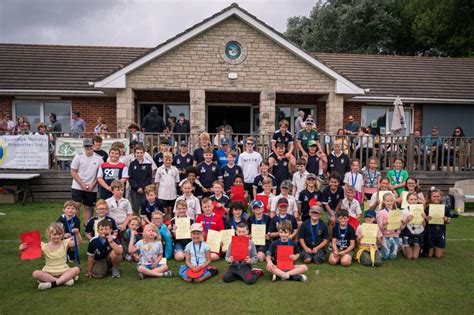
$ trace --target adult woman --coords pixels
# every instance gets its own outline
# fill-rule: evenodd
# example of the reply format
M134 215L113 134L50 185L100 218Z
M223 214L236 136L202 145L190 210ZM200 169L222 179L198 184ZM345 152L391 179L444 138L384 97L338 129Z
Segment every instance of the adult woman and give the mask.
M108 130L109 130L107 125L106 124L102 124L100 127L99 132L99 136L103 139L109 139L112 137L108 134Z
M100 131L102 127L105 123L104 119L100 116L99 116L97 120L96 126L94 128L94 133L95 135L99 135L100 133Z

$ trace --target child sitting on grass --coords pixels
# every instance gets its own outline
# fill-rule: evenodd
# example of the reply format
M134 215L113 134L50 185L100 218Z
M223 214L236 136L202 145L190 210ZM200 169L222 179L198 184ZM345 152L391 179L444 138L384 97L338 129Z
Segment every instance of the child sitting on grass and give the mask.
M119 267L122 259L123 249L120 245L120 242L111 234L112 230L112 224L107 220L103 220L98 223L98 235L90 240L87 251L88 259L88 266L87 264L88 271L86 275L91 278L102 278L106 276L110 268L112 272L112 278L119 278L120 274Z
M232 255L232 242L230 243L226 254L225 259L230 265L229 269L223 274L223 282L232 282L241 279L247 284L253 284L257 281L259 277L263 276L263 270L254 268L252 270L252 265L257 263L257 254L255 245L252 240L249 240L248 249L248 256L244 260L236 261ZM248 237L249 231L248 225L244 222L237 223L236 232L237 236Z
M144 227L143 234L143 239L134 244L134 240L137 232L132 230L130 242L128 249L129 253L133 254L137 251L139 253L138 274L138 279L143 280L146 276L151 277L172 277L173 273L168 270L168 266L165 264L160 264L160 262L163 257L163 249L162 244L159 240L159 235L156 226L153 224L148 224Z
M34 279L40 282L38 286L38 290L45 290L62 285L69 286L74 285L74 278L77 277L80 272L79 267L69 267L66 262L67 258L67 250L75 246L73 238L64 238L65 235L64 230L61 224L56 222L49 225L46 232L48 243L41 243L41 249L45 258L46 265L44 266L42 270L35 270L32 275ZM82 240L77 230L72 233L77 236L78 246ZM27 243L22 243L19 248L21 252L27 248Z
M209 245L202 240L203 226L199 223L195 223L191 225L191 235L192 241L186 245L185 252L185 256L186 264L179 267L179 274L185 282L190 282L194 281L195 283L202 282L218 274L218 270L209 266L211 262L211 254Z
M349 213L346 209L341 209L336 213L338 222L332 231L332 248L333 250L329 257L328 262L332 265L336 265L339 263L345 267L350 266L352 262L353 252L355 245L355 239L356 237L355 232L352 226L348 224Z
M225 221L225 229L232 229L237 230L237 226L238 224L243 222L243 223L247 224L247 222L243 216L244 210L244 205L242 202L236 201L238 202L232 202L230 206L230 218Z
M113 196L106 200L108 206L109 212L109 216L114 219L117 226L120 232L124 232L128 225L128 220L132 217L133 213L131 203L127 199L123 197L124 191L124 185L121 181L115 180L111 183L110 188Z
M277 267L277 256L278 246L282 245L291 246L293 247L293 253L289 257L291 260L296 261L299 259L300 255L299 248L297 242L291 240L290 236L293 230L292 225L289 221L284 221L278 226L279 239L272 242L267 251L266 255L266 259L267 265L266 269L273 274L272 281L276 281L278 276L282 280L286 280L301 281L303 282L307 280L307 278L304 274L308 269L306 265L294 265L293 269L287 270L282 270Z
M377 225L377 230L376 243L374 244L368 243L364 241L363 226L365 224L377 224L375 220L376 216L375 210L370 209L364 212L364 223L358 226L356 232L358 247L356 258L359 262L361 264L365 266L373 266L377 267L382 265L382 255L378 249L378 247L382 242L383 235Z

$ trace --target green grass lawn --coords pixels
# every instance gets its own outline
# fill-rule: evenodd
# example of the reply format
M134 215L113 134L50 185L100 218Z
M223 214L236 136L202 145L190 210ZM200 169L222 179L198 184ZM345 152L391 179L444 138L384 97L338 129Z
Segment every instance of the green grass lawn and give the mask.
M474 234L474 217L453 219L448 227L446 255L440 260L423 258L418 261L408 261L401 256L394 261L385 262L381 268L364 267L356 263L348 268L330 266L325 264L319 266L311 265L307 275L309 280L305 283L282 281L272 283L268 273L251 287L242 283L225 284L218 276L202 284L187 284L177 277L172 279L146 279L140 282L135 276L136 263L124 263L121 268L123 276L119 279L106 278L101 280L87 279L81 275L80 280L72 287L62 287L39 292L36 283L31 276L32 270L43 268L44 260L20 261L18 251L19 233L39 229L43 237L46 226L55 220L61 212L61 202L31 202L26 205L0 206L0 212L7 214L0 217L0 314L53 313L119 312L198 313L220 312L225 313L306 313L310 312L325 313L429 313L472 314L474 310ZM81 246L81 261L85 267L87 243ZM223 261L216 264L222 273L227 266ZM177 273L178 264L172 260L169 266ZM264 268L264 264L259 264L259 268Z

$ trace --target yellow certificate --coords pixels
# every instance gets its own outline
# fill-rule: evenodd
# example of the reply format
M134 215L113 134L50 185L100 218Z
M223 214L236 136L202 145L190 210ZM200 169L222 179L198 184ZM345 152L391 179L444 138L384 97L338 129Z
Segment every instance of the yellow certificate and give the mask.
M388 213L388 221L387 230L395 230L400 229L401 225L402 217L402 212L399 210L390 210Z
M266 229L266 225L264 224L252 224L252 239L255 245L265 245L266 239L265 241Z
M445 206L442 204L430 204L429 207L429 216L431 216L431 221L430 219L429 224L444 224L445 222L444 223Z
M163 257L160 261L159 264L162 265L166 265L167 263L167 258Z
M413 216L412 220L409 222L412 224L423 224L424 220L423 214L424 212L424 208L422 204L413 204L415 205L410 205L409 208L410 212Z
M363 224L362 225L362 236L361 243L374 245L376 244L378 228L377 224L371 224L365 223Z
M213 230L209 230L207 234L207 238L206 243L210 246L211 250L211 252L219 253L221 244L222 236L221 232Z
M227 229L221 231L222 235L222 243L223 243L222 247L222 251L225 252L228 250L230 242L231 242L232 238L235 234L235 233L234 229Z
M409 205L407 201L408 191L403 191L401 195L401 200L402 200L401 204L401 208L404 209L406 209Z
M377 197L378 197L379 205L378 204L378 209L382 209L383 196L388 193L392 194L392 196L394 196L392 192L390 191L379 191Z
M184 239L189 239L191 238L190 231L190 219L186 217L182 218L176 218L175 221L175 225L177 228L175 231L176 238L177 240Z

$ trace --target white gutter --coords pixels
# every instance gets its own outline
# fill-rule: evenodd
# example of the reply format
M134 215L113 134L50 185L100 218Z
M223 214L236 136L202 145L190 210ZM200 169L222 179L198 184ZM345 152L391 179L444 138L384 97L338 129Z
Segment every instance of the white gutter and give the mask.
M58 96L56 95L67 96L106 96L105 92L99 91L95 91L73 90L43 90L11 89L0 89L0 95L51 95Z
M474 105L474 99L463 99L441 98L427 98L405 97L400 97L404 103L439 103L462 104L469 104ZM348 99L348 101L374 103L393 103L396 97L372 96L355 96L355 97Z

